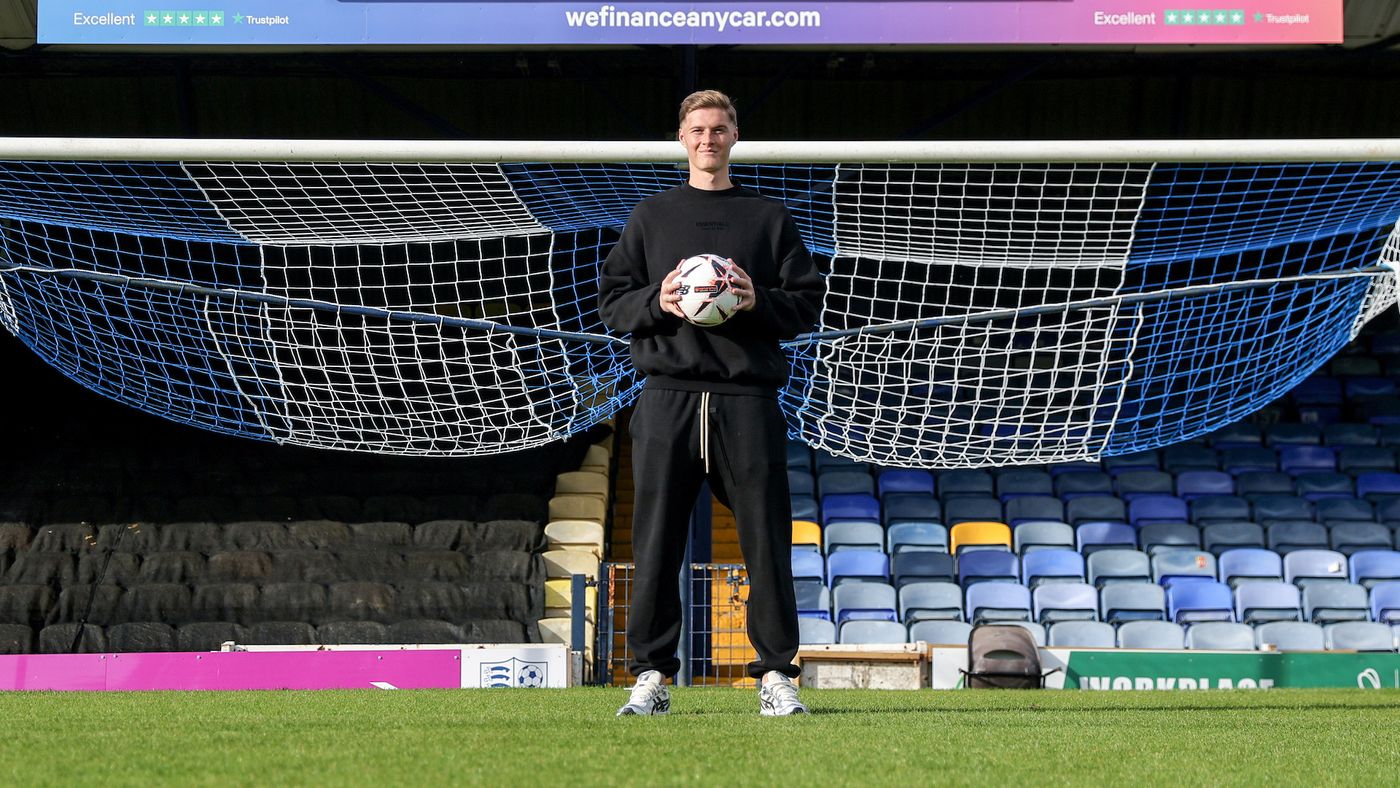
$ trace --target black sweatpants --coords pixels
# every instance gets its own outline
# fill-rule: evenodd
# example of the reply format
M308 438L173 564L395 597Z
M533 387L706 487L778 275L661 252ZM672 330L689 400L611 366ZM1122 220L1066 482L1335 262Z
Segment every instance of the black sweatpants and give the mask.
M631 419L635 492L633 542L635 566L627 639L633 658L630 669L634 676L651 669L673 677L681 666L676 656L682 616L678 577L684 558L690 516L703 481L707 478L717 498L734 512L750 584L747 620L749 637L760 658L748 666L749 674L756 678L773 669L794 678L799 672L793 661L800 643L791 565L791 506L788 493L784 420L775 397L645 389ZM702 456L702 436L709 464Z

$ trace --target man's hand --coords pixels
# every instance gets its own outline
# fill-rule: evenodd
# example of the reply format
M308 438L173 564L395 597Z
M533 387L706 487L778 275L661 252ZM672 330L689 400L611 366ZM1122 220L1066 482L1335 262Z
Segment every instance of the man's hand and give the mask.
M727 258L730 265L728 277L731 291L739 298L738 311L750 311L755 308L757 302L754 283L744 270L731 259Z
M677 281L680 271L676 269L669 273L664 279L661 286L659 298L659 305L662 311L685 320L685 314L680 310L679 304L681 297L678 292L681 284Z

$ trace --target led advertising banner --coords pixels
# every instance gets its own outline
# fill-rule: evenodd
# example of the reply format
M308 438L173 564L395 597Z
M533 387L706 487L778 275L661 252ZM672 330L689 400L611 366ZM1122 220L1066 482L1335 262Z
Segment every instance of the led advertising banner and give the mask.
M830 2L715 0L629 3L622 0L575 0L571 2L343 0L204 0L201 9L155 0L39 0L39 44L166 45L384 45L829 44L942 44L997 45L1034 44L1176 45L1323 44L1343 41L1342 0L1198 0L1190 7L1179 0L963 0L956 2L837 0Z

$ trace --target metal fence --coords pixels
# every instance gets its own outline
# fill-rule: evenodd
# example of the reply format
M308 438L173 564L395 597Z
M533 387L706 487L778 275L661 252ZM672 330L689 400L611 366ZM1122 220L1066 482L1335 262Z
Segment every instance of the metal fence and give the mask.
M747 674L747 664L757 658L747 636L747 602L750 585L743 564L692 563L679 579L684 613L678 653L682 665L675 681L678 685L753 686L754 682ZM631 656L626 641L634 565L630 563L604 563L599 584L599 606L594 676L599 683L625 684L631 680L627 668Z

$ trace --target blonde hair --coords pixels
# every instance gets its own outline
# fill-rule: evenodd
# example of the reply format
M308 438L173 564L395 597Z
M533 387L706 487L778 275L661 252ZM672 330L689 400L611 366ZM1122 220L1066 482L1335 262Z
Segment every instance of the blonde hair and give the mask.
M694 110L706 108L716 108L724 110L728 115L731 122L737 127L737 114L731 99L724 93L714 90L703 90L692 93L681 102L679 113L679 124L683 125L687 116Z

